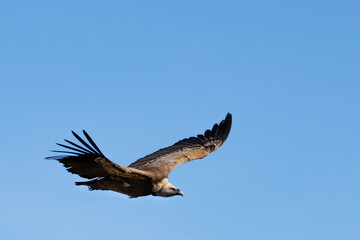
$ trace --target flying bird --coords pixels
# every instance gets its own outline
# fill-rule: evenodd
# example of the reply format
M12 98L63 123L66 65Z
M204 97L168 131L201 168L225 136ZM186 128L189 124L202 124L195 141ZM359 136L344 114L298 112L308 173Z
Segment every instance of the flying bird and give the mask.
M142 158L139 159L127 167L119 165L107 159L84 129L83 133L88 141L88 143L72 130L72 133L82 146L65 139L69 145L57 143L57 145L72 151L61 151L53 150L53 152L62 153L67 155L54 156L48 157L45 159L53 159L62 163L69 172L90 180L89 181L77 182L74 184L88 186L90 190L109 190L125 194L133 198L150 195L156 196L167 197L178 195L183 196L183 192L168 181L168 175L173 169L182 164L189 161L203 158L220 147L224 143L228 136L231 128L232 120L232 115L228 113L225 119L213 126L212 130L206 130L203 135L200 134L195 137L186 138L177 142L171 146L159 150Z

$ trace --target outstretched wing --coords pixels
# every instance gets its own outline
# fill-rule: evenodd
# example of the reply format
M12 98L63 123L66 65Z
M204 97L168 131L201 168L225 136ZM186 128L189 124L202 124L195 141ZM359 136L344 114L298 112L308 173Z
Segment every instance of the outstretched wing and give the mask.
M220 122L220 124L215 124L211 130L206 130L203 135L197 135L197 137L190 137L177 142L173 145L159 150L138 160L130 165L129 167L152 172L159 176L166 177L175 168L181 164L193 160L203 158L220 147L224 143L228 136L231 128L232 120L232 116L229 112L225 119Z
M65 153L67 155L63 155L47 157L46 159L53 159L58 161L64 165L69 172L73 173L85 178L91 179L99 177L106 177L112 175L129 176L130 174L134 177L141 175L147 175L146 173L138 170L120 166L113 162L107 159L100 150L95 143L86 132L87 131L83 130L85 136L89 143L88 143L72 131L73 134L77 139L83 146L81 146L75 143L65 139L66 142L70 144L70 146L58 143L56 144L72 151L61 151L53 150L53 152L61 153Z

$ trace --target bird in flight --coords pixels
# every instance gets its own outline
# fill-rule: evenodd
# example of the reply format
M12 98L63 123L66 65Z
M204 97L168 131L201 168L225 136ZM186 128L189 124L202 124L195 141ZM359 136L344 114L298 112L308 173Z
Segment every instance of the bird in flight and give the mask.
M225 119L213 126L212 130L206 130L204 134L200 134L195 137L186 138L177 142L171 146L159 150L142 158L139 159L127 167L119 165L107 159L84 129L82 132L88 141L88 143L74 132L72 132L75 137L83 146L65 139L69 145L57 144L62 147L73 151L61 151L53 150L53 152L62 153L67 155L53 156L45 158L56 160L63 164L70 173L76 174L84 178L89 179L89 181L77 182L74 184L88 186L90 190L109 190L125 194L133 198L150 195L156 196L167 197L178 195L183 196L183 192L168 181L168 175L173 169L182 164L189 161L203 158L220 147L224 143L228 136L231 128L232 120L232 115L228 113Z

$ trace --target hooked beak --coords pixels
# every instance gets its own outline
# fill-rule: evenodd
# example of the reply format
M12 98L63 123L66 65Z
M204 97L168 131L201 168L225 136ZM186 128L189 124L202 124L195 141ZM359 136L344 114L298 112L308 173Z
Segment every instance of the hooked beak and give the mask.
M177 189L176 195L180 195L183 196L183 192L179 189Z

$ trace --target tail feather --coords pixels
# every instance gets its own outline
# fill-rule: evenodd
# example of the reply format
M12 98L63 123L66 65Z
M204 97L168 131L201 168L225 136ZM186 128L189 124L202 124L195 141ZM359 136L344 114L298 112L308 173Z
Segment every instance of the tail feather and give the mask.
M88 186L88 187L90 191L97 190L106 190L108 189L103 189L101 186L100 181L96 179L96 180L80 182L75 182L75 183L76 186L80 186L85 185L83 186Z

